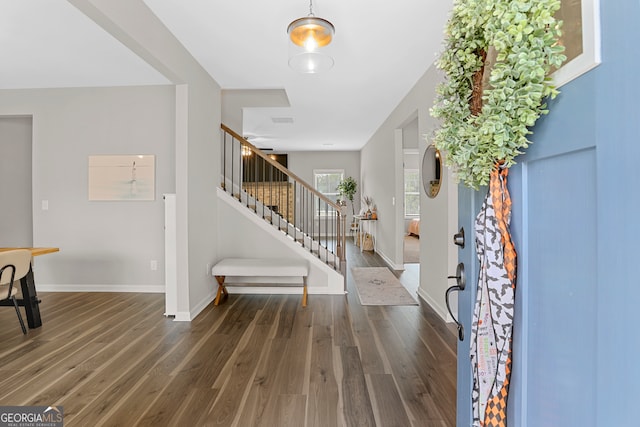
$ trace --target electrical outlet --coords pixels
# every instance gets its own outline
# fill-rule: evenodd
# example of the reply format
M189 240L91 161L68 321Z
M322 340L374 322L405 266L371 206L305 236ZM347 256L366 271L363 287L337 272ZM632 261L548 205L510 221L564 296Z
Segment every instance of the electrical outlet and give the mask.
M152 271L156 271L158 268L158 261L156 260L151 260L150 263L150 268Z
M210 275L211 269L211 265L212 264L208 263L206 265L206 274L207 276Z

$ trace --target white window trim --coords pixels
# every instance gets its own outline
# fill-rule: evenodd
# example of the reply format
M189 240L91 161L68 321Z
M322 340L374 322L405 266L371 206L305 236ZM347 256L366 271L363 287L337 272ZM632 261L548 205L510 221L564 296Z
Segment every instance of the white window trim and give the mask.
M328 194L333 195L339 196L339 193L336 189L335 193L323 193L317 189L317 184L316 179L317 175L324 174L341 174L341 180L344 179L345 173L345 169L313 169L313 185L314 189L324 195ZM314 207L314 216L317 218L321 217L325 217L326 215L325 211L319 211Z

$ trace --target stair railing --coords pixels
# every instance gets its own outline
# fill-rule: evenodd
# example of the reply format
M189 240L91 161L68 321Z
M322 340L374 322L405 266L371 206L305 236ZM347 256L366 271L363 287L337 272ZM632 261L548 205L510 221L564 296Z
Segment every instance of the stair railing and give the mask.
M222 123L222 188L262 218L269 222L327 264L342 273L346 280L346 215L342 207L318 191L277 161L277 155L265 153Z

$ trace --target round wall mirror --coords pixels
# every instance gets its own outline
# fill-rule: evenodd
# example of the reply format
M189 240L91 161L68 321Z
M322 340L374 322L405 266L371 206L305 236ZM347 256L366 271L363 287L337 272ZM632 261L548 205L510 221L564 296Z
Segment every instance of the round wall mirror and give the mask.
M425 152L422 164L422 175L423 187L427 196L434 199L440 191L442 178L441 179L442 171L442 159L439 151L432 143Z

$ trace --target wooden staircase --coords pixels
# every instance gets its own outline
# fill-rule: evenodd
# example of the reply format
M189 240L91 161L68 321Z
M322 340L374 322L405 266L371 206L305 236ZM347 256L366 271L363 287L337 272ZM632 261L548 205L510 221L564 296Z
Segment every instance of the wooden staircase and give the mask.
M249 210L346 278L346 269L345 244L346 234L345 213L342 206L337 205L269 156L224 125L221 125L222 135L222 175L221 188Z

